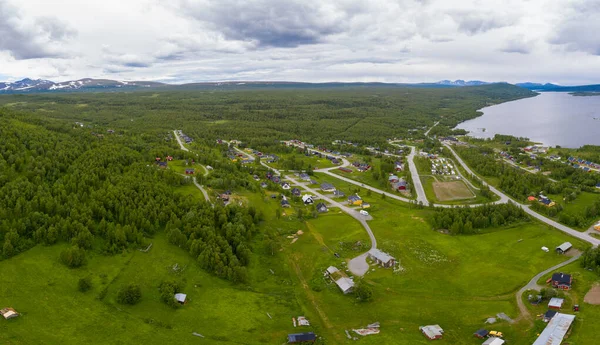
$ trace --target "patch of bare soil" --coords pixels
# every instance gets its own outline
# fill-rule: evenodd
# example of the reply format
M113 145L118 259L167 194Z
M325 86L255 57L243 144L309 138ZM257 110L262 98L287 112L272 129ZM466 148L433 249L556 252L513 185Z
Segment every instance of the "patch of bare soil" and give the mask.
M591 288L585 296L584 298L584 302L594 305L599 305L600 303L600 284L596 284Z

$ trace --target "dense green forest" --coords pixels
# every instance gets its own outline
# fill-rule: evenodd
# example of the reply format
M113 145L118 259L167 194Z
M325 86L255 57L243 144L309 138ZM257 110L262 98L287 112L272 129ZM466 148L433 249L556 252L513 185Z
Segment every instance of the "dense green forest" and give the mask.
M252 90L231 92L223 91L190 91L151 93L109 93L14 95L0 97L0 104L36 113L46 118L58 118L105 129L109 127L119 133L143 132L156 134L177 128L204 144L212 143L217 138L242 140L254 148L265 150L276 145L279 140L297 138L317 144L330 144L334 138L361 143L384 143L387 138L418 135L416 131L431 126L436 121L441 121L440 129L446 126L452 127L460 122L477 116L477 110L484 106L535 95L530 91L507 84L495 84L479 87L432 89L420 88L392 89L388 88L293 90Z
M279 140L293 138L330 145L333 138L362 143L385 143L387 137L422 136L422 129L438 121L449 126L477 115L476 110L486 105L533 95L529 91L508 85L497 85L456 89L392 89L380 88L337 90L263 90L228 92L98 93L15 95L0 97L0 228L1 258L10 258L38 244L71 243L60 255L61 261L70 268L86 264L86 252L93 251L107 255L146 246L157 232L164 231L170 242L185 249L208 270L233 281L247 280L245 269L251 259L251 240L262 217L254 208L211 206L173 192L174 188L192 182L169 169L158 169L154 158L170 155L177 159L192 160L215 167L209 177L198 176L199 182L218 190L260 190L258 183L250 178L251 174L265 174L261 166L244 167L227 159L227 146L215 143L218 138L243 140L251 147L279 152L292 151L279 144ZM181 129L193 139L194 154L179 150L172 129ZM377 180L393 167L393 159L382 159L381 166L371 172ZM292 157L284 165L297 169ZM358 151L352 146L346 144L348 151Z
M138 248L148 243L156 232L166 229L172 242L189 249L191 254L199 259L204 267L220 276L237 281L247 279L243 267L249 263L249 248L245 243L253 236L259 217L253 210L237 207L213 208L207 203L200 203L174 193L172 188L191 182L171 171L159 169L153 162L156 152L174 152L173 145L160 140L145 140L138 135L130 137L110 136L99 138L84 130L42 122L37 118L1 110L0 115L0 212L0 237L3 258L9 258L37 244L49 245L61 241L69 242L73 246L61 253L61 259L68 267L76 267L85 263L85 252L91 250L107 254L117 253L128 248ZM236 173L245 177L247 173L237 172L238 167L232 164L230 169L224 169L213 177L212 183L243 188L243 178L236 178Z
M473 208L467 207L445 208L438 208L431 221L435 229L443 229L454 235L461 234L474 234L485 228L503 226L528 220L527 214L518 206L512 203L495 205L493 204Z

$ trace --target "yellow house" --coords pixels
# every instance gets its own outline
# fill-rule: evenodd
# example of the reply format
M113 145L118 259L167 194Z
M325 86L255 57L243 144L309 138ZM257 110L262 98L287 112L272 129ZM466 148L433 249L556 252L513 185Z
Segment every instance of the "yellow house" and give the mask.
M594 226L594 229L598 231L600 231L600 222Z
M357 195L351 195L348 199L348 203L352 205L359 206L360 206L363 204L363 200Z

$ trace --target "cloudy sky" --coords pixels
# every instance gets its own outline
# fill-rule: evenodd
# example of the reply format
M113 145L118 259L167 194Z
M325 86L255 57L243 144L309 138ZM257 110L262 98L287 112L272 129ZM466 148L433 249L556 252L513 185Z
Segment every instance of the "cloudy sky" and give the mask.
M236 80L348 81L414 82L454 79L519 82L523 81L550 82L565 84L600 83L600 0L210 0L0 0L0 81L12 81L25 77L63 81L87 77L126 80L153 80L173 83Z

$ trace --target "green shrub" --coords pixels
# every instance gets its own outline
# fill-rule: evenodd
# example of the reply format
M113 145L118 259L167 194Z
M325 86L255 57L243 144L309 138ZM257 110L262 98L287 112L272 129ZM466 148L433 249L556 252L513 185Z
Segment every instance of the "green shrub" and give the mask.
M121 304L125 304L134 305L140 301L141 297L141 288L137 284L131 283L121 287L117 294L117 302Z
M85 292L91 289L92 287L92 281L90 276L89 276L79 279L78 284L78 290L81 292Z

